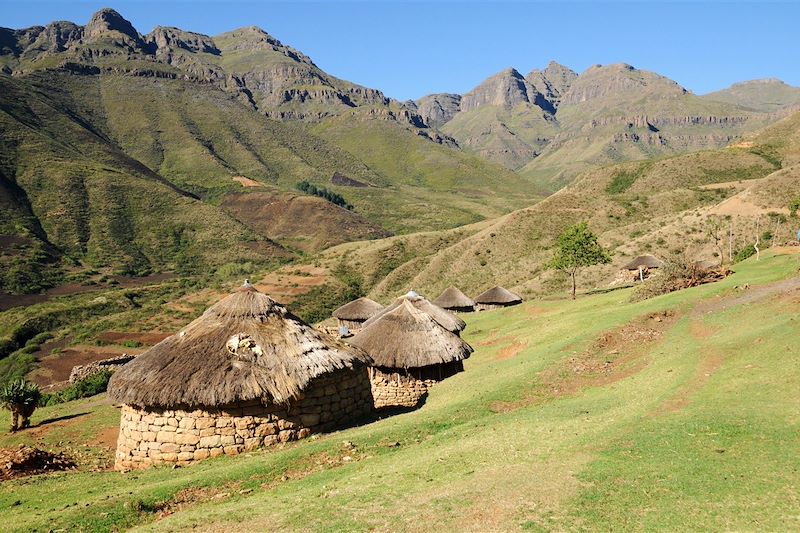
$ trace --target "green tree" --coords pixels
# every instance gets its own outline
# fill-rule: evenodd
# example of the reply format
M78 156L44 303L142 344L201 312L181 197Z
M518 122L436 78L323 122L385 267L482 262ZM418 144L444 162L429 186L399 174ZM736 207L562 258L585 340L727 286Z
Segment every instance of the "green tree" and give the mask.
M572 282L572 299L576 298L576 278L578 271L582 268L599 264L605 264L610 262L610 254L597 242L597 237L589 228L585 222L568 227L558 238L556 253L549 266L570 275Z

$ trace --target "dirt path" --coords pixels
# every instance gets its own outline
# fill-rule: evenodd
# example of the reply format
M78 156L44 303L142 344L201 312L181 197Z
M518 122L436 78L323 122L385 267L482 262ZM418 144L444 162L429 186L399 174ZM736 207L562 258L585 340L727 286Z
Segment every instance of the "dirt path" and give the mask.
M734 306L752 303L762 300L776 294L793 291L800 289L800 277L797 277L750 288L741 289L741 293L725 296L719 299L699 304L694 307L690 315L693 319L701 317L705 315L724 311Z

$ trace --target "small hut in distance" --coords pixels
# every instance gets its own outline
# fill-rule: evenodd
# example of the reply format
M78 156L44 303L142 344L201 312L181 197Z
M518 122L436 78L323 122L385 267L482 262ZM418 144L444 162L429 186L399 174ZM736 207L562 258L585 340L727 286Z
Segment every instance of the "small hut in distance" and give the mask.
M475 301L465 295L464 293L454 286L450 286L437 298L432 303L442 308L455 313L467 312L471 312L475 310Z
M650 271L661 268L664 265L662 261L651 255L644 255L637 257L625 265L622 269L628 271L633 281L637 280L642 281L648 277Z
M382 305L366 297L361 297L342 306L336 309L332 314L337 320L339 328L345 327L351 332L357 332L368 319L384 309Z
M434 318L416 307L408 300L402 300L398 305L362 330L349 342L365 351L374 361L369 371L375 408L394 407L416 407L427 394L430 387L442 380L464 370L463 362L474 350L459 337L443 328Z
M483 311L504 308L522 303L522 298L500 286L496 286L478 295L475 299L477 311Z
M112 401L123 404L115 466L119 469L143 468L155 464L185 464L220 455L233 455L267 445L299 439L318 431L327 431L361 417L372 410L372 398L367 366L373 362L364 352L320 332L303 322L273 300L247 283L242 288L218 302L183 329L145 352L116 372L109 383L109 393Z
M432 303L412 290L397 299L389 305L365 322L363 327L367 327L378 320L382 317L400 306L405 302L409 302L413 307L425 313L431 317L442 327L453 334L458 335L465 329L466 323L454 314Z

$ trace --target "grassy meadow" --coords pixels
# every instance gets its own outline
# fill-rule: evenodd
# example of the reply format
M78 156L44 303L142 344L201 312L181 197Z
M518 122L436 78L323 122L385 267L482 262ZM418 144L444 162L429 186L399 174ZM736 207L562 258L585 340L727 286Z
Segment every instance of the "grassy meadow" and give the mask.
M531 301L507 310L466 315L466 338L476 349L464 372L436 386L421 409L274 449L212 460L186 468L124 473L96 470L109 455L108 434L117 423L116 410L101 397L39 409L30 431L0 437L0 446L39 441L46 446L69 445L87 455L78 471L4 482L0 488L2 531L106 531L131 527L148 531L312 530L317 531L408 530L540 531L551 530L695 530L784 531L800 529L800 460L795 452L800 444L800 353L794 346L799 297L798 255L767 255L736 265L736 274L723 281L632 304L629 288L567 300ZM9 423L5 411L0 417L0 428Z

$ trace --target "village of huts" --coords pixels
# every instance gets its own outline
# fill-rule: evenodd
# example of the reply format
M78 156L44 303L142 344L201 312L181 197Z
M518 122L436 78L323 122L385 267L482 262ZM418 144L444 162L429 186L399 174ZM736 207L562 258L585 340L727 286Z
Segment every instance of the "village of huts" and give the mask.
M373 407L367 368L372 362L367 354L306 324L268 296L259 292L248 282L241 288L212 306L178 333L169 337L118 370L111 379L109 389L112 400L122 405L121 426L116 455L116 467L120 469L138 468L161 463L184 464L220 455L234 455L263 446L304 438L314 432L345 425L369 413Z
M367 421L369 413L394 408L417 408L423 405L431 386L464 370L464 362L474 349L459 337L466 324L456 313L497 309L522 302L521 297L497 286L472 299L452 285L433 302L411 290L385 306L364 296L335 309L338 335L307 325L283 306L245 280L244 285L206 310L200 317L120 368L108 383L111 399L122 406L115 467L124 470L160 464L186 465L209 457L232 455Z

